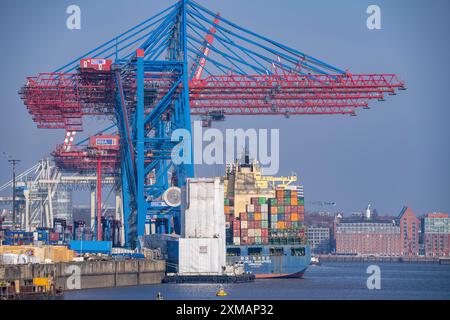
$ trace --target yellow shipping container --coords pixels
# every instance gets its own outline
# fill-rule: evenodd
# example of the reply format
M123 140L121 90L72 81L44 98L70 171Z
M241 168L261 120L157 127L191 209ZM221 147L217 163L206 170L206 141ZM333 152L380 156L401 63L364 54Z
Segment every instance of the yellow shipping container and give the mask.
M277 224L277 228L280 229L285 229L285 222L283 221L278 221Z
M261 213L255 213L255 220L259 221L260 219L261 221Z

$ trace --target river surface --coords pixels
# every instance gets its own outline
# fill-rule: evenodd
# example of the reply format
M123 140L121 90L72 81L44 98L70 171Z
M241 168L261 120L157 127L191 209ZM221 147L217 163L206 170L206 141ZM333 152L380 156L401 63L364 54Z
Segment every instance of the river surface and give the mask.
M367 269L372 263L353 262L349 263L331 262L325 262L320 266L311 266L307 271L303 279L283 279L257 280L251 283L233 284L225 284L224 287L229 296L221 299L294 300L315 299L313 300L336 299L352 300L359 299L369 300L374 299L450 299L450 265L427 264L391 263L380 263L376 264L380 269L380 289L368 289L367 285L368 277ZM128 299L139 300L154 300L159 291L166 300L182 300L193 299L197 300L216 299L215 294L219 286L215 284L158 284L152 285L71 291L66 292L65 299L105 299L109 300L113 299L124 300Z

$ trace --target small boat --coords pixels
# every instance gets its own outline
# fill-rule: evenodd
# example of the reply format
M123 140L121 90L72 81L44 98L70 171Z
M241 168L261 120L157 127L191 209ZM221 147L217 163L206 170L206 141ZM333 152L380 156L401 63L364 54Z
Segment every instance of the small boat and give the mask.
M46 278L35 278L28 280L0 281L0 300L58 300L63 298L64 294L63 289L55 287L52 279Z
M160 292L158 292L157 295L156 300L164 300L164 299Z
M227 291L226 293L223 287L220 287L217 293L216 292L216 296L221 297L228 296L228 295Z
M317 265L317 266L321 265L320 261L319 261L318 257L314 256L313 257L312 255L310 264L313 265Z

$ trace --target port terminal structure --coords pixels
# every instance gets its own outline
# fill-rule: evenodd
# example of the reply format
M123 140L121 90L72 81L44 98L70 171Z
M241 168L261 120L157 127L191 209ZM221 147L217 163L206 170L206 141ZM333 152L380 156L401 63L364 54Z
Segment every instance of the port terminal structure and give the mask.
M38 228L45 228L50 229L54 226L53 221L61 213L54 206L58 203L61 190L65 193L75 191L90 191L90 223L92 226L96 225L96 212L97 208L96 197L98 179L95 174L84 174L62 170L51 159L47 158L41 160L35 165L17 176L16 179L16 205L19 214L16 222L18 228L27 232L32 231ZM122 195L116 174L102 176L102 185L110 187L115 197L115 219L122 222L122 232L121 239L123 239L122 202ZM7 206L13 203L12 196L0 196L0 206ZM0 186L0 193L12 187L14 182L11 180ZM105 213L106 207L104 202L101 209Z
M383 101L386 95L395 95L398 90L405 90L405 84L394 74L354 74L249 30L191 0L182 0L52 72L39 74L28 78L19 93L38 128L66 130L66 141L52 154L59 170L81 173L87 177L95 176L97 187L108 182L108 174L118 181L118 189L122 200L125 246L136 248L146 232L165 233L180 233L180 206L168 206L161 201L165 192L172 187L182 188L186 183L186 179L195 176L192 161L179 164L172 161L171 155L176 145L182 142L189 148L191 141L171 141L173 131L180 128L191 132L191 119L198 117L208 126L229 116L279 115L286 117L297 115L356 115L358 109L369 109L369 102L374 100ZM117 148L104 148L99 145L86 149L70 145L74 135L83 130L83 117L99 117L110 119L119 141ZM28 216L29 222L36 220L31 212ZM97 210L102 200L97 199Z

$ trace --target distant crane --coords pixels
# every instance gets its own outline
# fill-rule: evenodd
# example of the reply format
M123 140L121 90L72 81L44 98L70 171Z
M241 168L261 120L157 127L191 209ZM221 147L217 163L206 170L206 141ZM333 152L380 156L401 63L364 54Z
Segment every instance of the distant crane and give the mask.
M307 201L305 202L312 205L323 206L336 206L336 202L326 201Z

